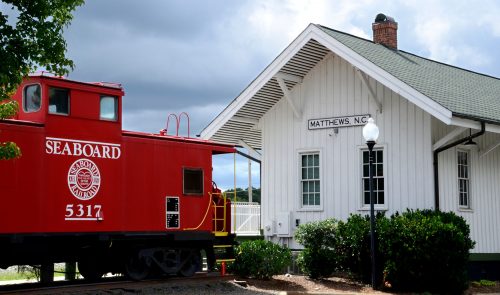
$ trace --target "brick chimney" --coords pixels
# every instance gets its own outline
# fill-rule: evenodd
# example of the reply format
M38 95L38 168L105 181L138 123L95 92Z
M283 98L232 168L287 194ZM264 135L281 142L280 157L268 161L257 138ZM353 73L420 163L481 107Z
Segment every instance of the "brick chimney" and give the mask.
M398 25L392 17L379 13L376 17L375 21L372 25L373 33L373 43L381 44L385 46L393 49L397 49L397 31Z

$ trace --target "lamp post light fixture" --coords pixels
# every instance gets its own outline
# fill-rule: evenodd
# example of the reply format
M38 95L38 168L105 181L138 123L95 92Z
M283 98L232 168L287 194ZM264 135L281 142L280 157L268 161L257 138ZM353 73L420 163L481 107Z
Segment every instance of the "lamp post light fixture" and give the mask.
M376 263L375 240L375 225L374 204L373 181L373 148L378 138L379 134L379 129L375 123L373 118L369 118L367 124L363 128L363 136L365 140L369 150L369 182L370 204L370 223L371 245L371 257L372 271L371 280L373 289L376 289Z

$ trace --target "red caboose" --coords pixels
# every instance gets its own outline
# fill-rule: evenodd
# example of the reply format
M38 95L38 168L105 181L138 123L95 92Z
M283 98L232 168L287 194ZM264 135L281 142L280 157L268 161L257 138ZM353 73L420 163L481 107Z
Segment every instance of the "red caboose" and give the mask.
M81 272L86 278L95 279L107 272L125 273L135 279L143 279L153 270L161 273L191 275L200 268L202 249L206 252L210 268L215 263L214 247L228 250L226 255L231 255L233 236L230 232L230 206L212 186L212 154L234 153L233 147L197 139L124 131L121 127L122 89L119 85L106 83L83 83L44 75L32 76L23 83L14 96L21 109L15 119L0 121L0 142L13 141L21 148L23 156L17 160L0 161L0 267L21 264L41 264L77 261ZM225 217L221 224L220 215Z

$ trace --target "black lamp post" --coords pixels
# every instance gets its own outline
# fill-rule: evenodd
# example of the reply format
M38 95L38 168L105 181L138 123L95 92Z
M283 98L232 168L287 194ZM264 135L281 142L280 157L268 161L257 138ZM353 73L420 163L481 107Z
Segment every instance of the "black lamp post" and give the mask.
M373 148L379 135L379 130L375 123L373 118L369 118L368 123L364 126L363 131L363 136L365 140L369 150L369 180L370 202L370 222L371 244L371 255L372 273L371 277L372 287L374 290L376 287L376 263L375 234L375 224L374 205L373 182Z

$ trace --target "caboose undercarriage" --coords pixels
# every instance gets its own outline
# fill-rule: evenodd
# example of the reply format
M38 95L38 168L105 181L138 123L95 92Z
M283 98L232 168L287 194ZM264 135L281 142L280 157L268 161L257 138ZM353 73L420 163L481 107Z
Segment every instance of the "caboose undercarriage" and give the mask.
M4 268L14 265L44 265L62 262L77 262L80 274L87 280L97 280L107 273L121 273L134 280L141 280L151 276L178 275L189 277L202 270L202 251L207 256L207 266L209 270L213 269L217 258L233 257L232 248L234 241L234 236L214 237L212 232L187 232L157 233L146 232L126 233L91 233L67 234L61 233L49 234L0 236L0 268Z

